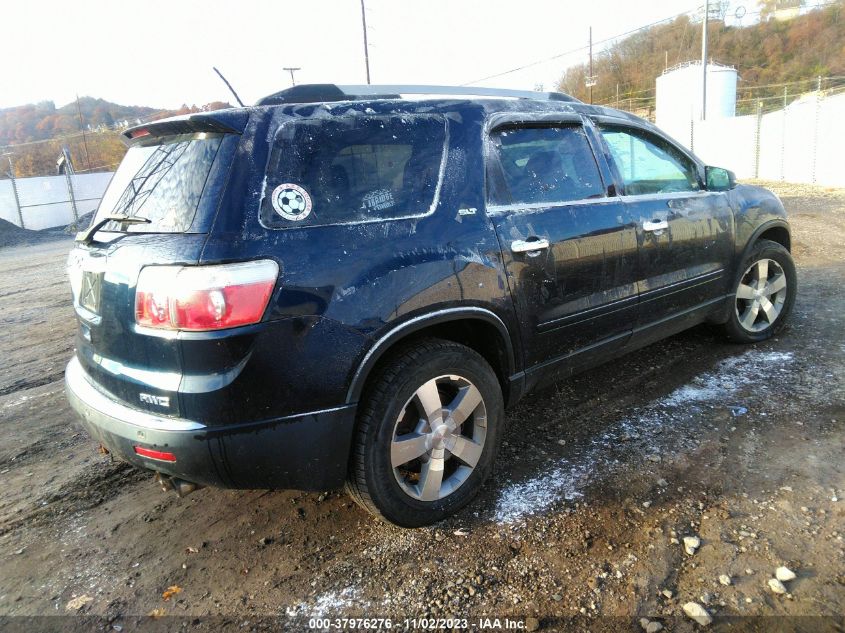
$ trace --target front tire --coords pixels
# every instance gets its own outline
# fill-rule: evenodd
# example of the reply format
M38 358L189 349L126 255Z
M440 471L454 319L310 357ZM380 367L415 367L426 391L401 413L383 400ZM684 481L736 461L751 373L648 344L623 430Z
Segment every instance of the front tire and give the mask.
M754 246L740 268L740 273L734 284L733 291L733 303L729 319L725 325L726 332L732 340L742 343L751 343L763 341L775 335L783 326L793 306L797 289L797 278L794 262L788 250L778 243L767 240L759 240Z
M376 517L403 527L417 527L433 523L455 513L475 497L492 469L504 413L502 393L497 377L488 363L474 350L452 341L428 339L403 348L378 370L365 391L354 439L352 459L347 489L358 503Z

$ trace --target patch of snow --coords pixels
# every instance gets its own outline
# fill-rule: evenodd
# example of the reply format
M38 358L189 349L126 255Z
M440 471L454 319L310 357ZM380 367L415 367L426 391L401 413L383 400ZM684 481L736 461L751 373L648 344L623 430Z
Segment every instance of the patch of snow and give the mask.
M580 490L593 474L592 464L588 463L575 464L565 461L544 474L527 481L510 484L502 492L494 512L494 520L498 523L512 523L526 516L544 511L561 499L571 500L584 496Z
M722 361L715 372L703 374L697 377L689 384L677 389L663 401L664 406L680 406L685 404L701 402L725 397L752 383L760 381L761 371L770 366L780 366L793 360L793 354L786 352L760 352L752 351L745 354Z
M3 404L2 408L5 409L17 407L35 398L40 398L54 393L56 389L51 389L33 395L25 394L17 397Z
M320 618L328 615L337 614L352 607L366 607L370 604L366 601L362 601L358 596L358 588L354 586L349 586L339 591L330 591L317 596L311 604L304 602L297 607L296 612L302 614L306 614L310 617Z
M29 398L28 396L24 395L18 398L7 403L3 405L3 408L12 408L20 405L26 402Z
M694 432L700 422L697 405L710 404L723 407L726 399L761 381L763 376L772 376L793 361L793 353L752 351L721 361L713 371L701 374L663 398L655 400L614 423L604 432L591 439L589 444L576 457L554 461L548 470L526 481L510 482L502 489L493 512L493 519L500 524L518 523L531 515L543 512L561 500L571 500L583 497L585 488L599 476L611 473L623 464L626 456L617 454L621 447L630 447L645 458L660 462L660 453L669 450L676 452L694 447Z

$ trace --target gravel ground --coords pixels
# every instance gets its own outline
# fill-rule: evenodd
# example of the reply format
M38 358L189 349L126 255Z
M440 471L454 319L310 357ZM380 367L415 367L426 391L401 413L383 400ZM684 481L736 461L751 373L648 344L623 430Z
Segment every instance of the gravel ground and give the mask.
M400 630L406 617L460 617L479 629L479 618L510 618L529 630L599 629L614 630L694 630L691 602L713 619L713 629L842 630L845 607L845 487L843 403L845 191L767 182L782 197L791 215L800 289L791 324L774 340L751 348L728 344L713 327L699 327L527 398L512 410L496 473L476 502L452 519L431 528L404 531L374 521L341 493L201 490L183 499L158 492L148 474L108 460L76 425L62 394L62 368L72 352L73 315L63 268L69 240L0 250L0 426L5 430L0 459L0 629L29 630L57 627L87 629L235 630L306 629L312 617L389 617Z

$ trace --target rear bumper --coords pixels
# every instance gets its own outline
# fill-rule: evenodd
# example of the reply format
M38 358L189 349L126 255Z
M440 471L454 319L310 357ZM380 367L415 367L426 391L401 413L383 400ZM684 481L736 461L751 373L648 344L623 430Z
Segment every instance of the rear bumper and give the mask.
M236 488L288 488L306 490L326 490L340 487L345 479L355 416L355 404L271 420L221 427L209 427L198 421L159 416L123 405L94 386L75 356L68 365L65 374L66 393L84 428L115 455L139 467L157 471L203 485ZM136 446L175 454L176 462L166 462L139 456L135 452Z

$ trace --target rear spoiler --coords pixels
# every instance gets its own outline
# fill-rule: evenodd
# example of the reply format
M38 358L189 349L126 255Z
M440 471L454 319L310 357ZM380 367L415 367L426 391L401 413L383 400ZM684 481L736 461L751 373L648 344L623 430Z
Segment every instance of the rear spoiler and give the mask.
M153 137L167 136L180 134L209 133L224 133L241 134L244 130L249 117L248 111L240 109L229 109L211 112L191 114L168 118L138 125L127 129L121 135L123 142L128 145Z

